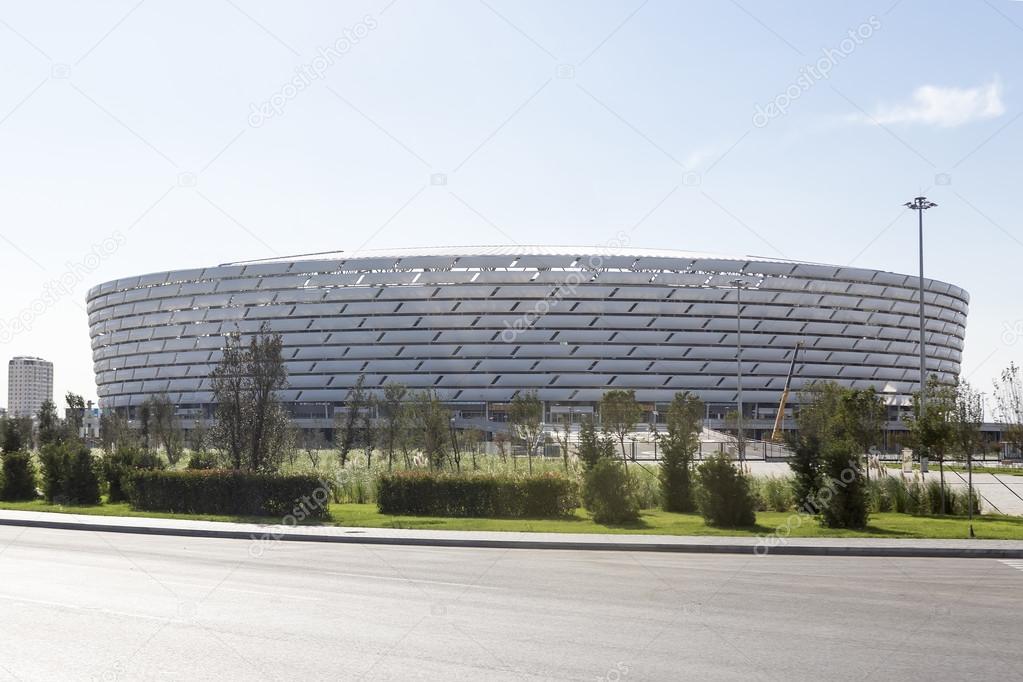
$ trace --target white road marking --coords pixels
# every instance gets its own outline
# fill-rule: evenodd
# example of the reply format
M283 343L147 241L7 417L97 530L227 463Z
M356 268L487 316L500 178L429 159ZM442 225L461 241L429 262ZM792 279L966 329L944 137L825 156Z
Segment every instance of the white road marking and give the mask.
M998 560L1002 563L1023 572L1023 560Z

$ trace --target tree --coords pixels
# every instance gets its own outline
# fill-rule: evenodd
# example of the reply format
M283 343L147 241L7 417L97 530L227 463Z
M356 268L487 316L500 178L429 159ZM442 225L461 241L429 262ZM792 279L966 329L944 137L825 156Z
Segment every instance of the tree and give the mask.
M639 422L642 417L642 409L636 400L634 390L625 390L617 389L605 392L600 401L600 416L603 430L607 433L612 434L617 438L620 445L623 464L628 462L625 445L626 436L634 430L635 424Z
M972 522L974 503L974 497L972 479L973 468L972 461L973 454L983 448L983 440L980 429L984 419L983 399L980 393L974 390L967 381L961 380L957 383L954 409L952 417L953 425L953 439L957 448L966 458L968 477L968 495L967 499L968 513ZM970 529L970 537L974 537L972 523Z
M477 455L479 454L480 448L484 438L483 432L476 428L469 428L462 431L460 443L470 454L472 461L472 465L474 470L478 469Z
M879 438L884 409L875 391L845 388L833 382L816 382L804 388L800 395L796 434L788 438L793 454L789 462L794 474L793 491L798 509L816 515L822 524L829 527L863 528L866 523L865 473L862 464L862 453Z
M420 448L433 468L439 469L443 467L451 425L451 413L441 402L436 393L430 390L426 390L416 395L414 401L414 427L419 439Z
M338 423L336 438L341 466L345 466L352 448L356 445L358 438L358 424L360 410L364 408L367 398L364 388L365 376L360 374L357 379L355 385L350 389L345 402L345 411Z
M62 432L55 404L52 400L46 399L42 403L37 415L37 420L40 445L60 442L62 439Z
M1023 381L1020 369L1015 363L1010 363L1008 367L1002 371L999 379L994 382L995 412L995 417L1002 426L1002 435L1004 440L1018 451L1023 451Z
M543 431L543 406L535 390L525 393L517 393L512 400L509 412L509 421L516 436L523 441L526 448L529 462L529 472L532 473L532 459Z
M554 437L561 453L565 470L569 471L570 443L572 422L570 414L563 414L555 421Z
M30 453L23 451L11 451L5 450L0 459L2 466L2 476L0 476L0 500L9 501L28 501L36 498L36 472Z
M601 459L590 469L585 472L583 497L585 506L592 513L594 522L606 524L636 523L640 515L640 504L635 488L635 483L629 476L624 463L620 463L613 457Z
M374 396L368 395L364 401L364 405L359 415L359 442L366 456L367 464L367 469L371 469L372 459L372 454L376 441L376 432L373 419L375 410L378 403Z
M693 492L692 475L693 454L700 448L699 435L702 429L703 404L695 395L688 392L680 392L675 394L667 413L667 433L659 437L663 455L659 475L663 510L690 514L697 508Z
M68 409L68 426L71 432L74 437L79 437L84 421L85 407L85 402L82 396L69 391L66 394L65 399Z
M169 463L173 466L177 464L183 452L183 437L176 413L176 408L167 395L157 395L149 398L146 402L147 414L149 425L147 431L163 447Z
M0 421L0 452L4 453L21 451L25 445L21 431L18 428L15 419L3 418Z
M605 434L598 433L593 417L589 415L585 415L582 420L577 448L578 455L584 471L585 472L595 467L602 459L615 459L615 445L611 437Z
M956 387L939 383L936 376L932 375L928 380L926 386L926 401L922 404L920 392L914 393L912 405L912 418L909 423L911 440L921 456L926 455L939 463L939 469L942 513L947 513L944 474L944 462L948 449L954 445L955 433L953 422L956 404Z
M824 443L822 454L822 472L826 480L818 494L820 524L825 527L863 530L866 526L868 518L866 483L859 464L858 444L850 438L842 438Z
M99 426L100 445L106 453L111 453L121 447L132 448L138 446L138 435L123 416L115 412L105 412L100 415Z
M501 457L502 461L506 461L508 454L508 447L511 439L506 431L496 431L493 437L493 442L498 451L499 456Z
M697 468L700 484L697 490L697 501L700 512L708 525L727 527L743 527L755 525L754 499L751 491L748 477L735 466L727 455L721 454L708 458Z
M321 456L320 451L325 447L326 443L323 433L320 429L308 429L302 430L300 440L302 448L314 470L319 468Z
M235 470L245 468L254 471L275 469L279 447L286 436L288 417L278 400L277 393L287 386L287 372L282 359L283 342L280 334L269 332L265 324L245 345L239 333L228 335L221 360L211 375L217 418L214 430L214 439L228 455Z
M380 444L387 454L388 470L392 469L395 450L399 443L401 433L407 426L407 410L405 404L407 393L407 387L398 383L390 382L384 385L383 397L379 404L379 409L381 418L380 427Z

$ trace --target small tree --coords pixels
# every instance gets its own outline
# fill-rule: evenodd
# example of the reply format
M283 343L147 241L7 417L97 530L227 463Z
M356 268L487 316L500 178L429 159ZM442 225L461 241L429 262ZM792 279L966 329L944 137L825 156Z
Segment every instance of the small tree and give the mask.
M183 453L183 435L176 414L176 408L167 395L151 396L146 402L148 423L148 432L164 450L168 461L173 467L177 464Z
M825 443L822 452L822 472L825 481L818 493L820 525L830 528L861 529L866 528L868 517L866 483L858 451L859 445L850 439L842 439Z
M74 437L79 437L84 422L85 402L82 396L69 391L66 394L65 399L68 410L68 428Z
M593 515L593 520L598 523L611 524L635 523L640 517L640 504L635 488L635 484L629 476L624 464L619 462L613 456L609 458L600 458L593 467L584 473L584 504Z
M37 415L38 432L40 445L60 442L63 435L55 404L52 400L46 399L42 403Z
M244 344L239 333L228 335L221 360L211 375L217 418L213 438L228 455L234 469L246 468L253 471L274 469L279 454L278 450L287 432L288 415L278 401L277 393L287 386L287 372L282 359L283 342L280 334L270 333L265 323L258 333L252 336L248 344Z
M27 449L21 431L17 427L15 420L6 418L0 419L0 451L7 453L19 452L23 449Z
M535 390L527 393L517 393L512 400L509 412L509 420L516 436L522 440L527 452L529 464L529 472L532 473L532 461L535 450L539 443L543 428L543 406Z
M420 448L433 468L438 469L443 467L447 446L450 439L451 423L451 413L441 402L435 392L428 390L417 395L414 402L415 418L415 426L419 440Z
M355 384L348 394L345 404L345 411L337 423L336 432L336 439L341 467L346 465L349 455L359 438L358 428L360 411L365 408L367 397L364 387L365 376L360 374L357 379Z
M7 501L26 501L35 499L37 495L36 488L36 472L31 456L28 452L6 449L0 458L3 474L0 478L0 500Z
M569 471L570 443L572 422L570 414L562 414L556 421L556 427L554 431L554 437L561 453L565 470Z
M953 422L956 400L956 390L954 386L941 384L933 374L928 380L926 386L926 400L922 402L919 392L914 394L912 408L913 415L909 424L911 439L921 456L925 455L937 461L939 465L941 512L947 514L944 475L944 462L948 449L954 445L955 433Z
M585 472L593 468L601 459L615 458L615 448L613 440L608 436L598 433L592 416L586 415L582 420L577 449L580 461Z
M508 449L511 439L506 431L498 431L494 433L493 442L498 451L499 455L503 461L507 461L508 455Z
M383 397L379 404L380 418L379 443L387 454L388 470L392 469L395 450L398 446L401 433L407 426L407 411L405 403L408 389L403 385L396 383L390 382L384 385Z
M699 448L699 435L702 428L703 404L696 396L688 392L680 392L675 395L667 414L667 433L659 438L663 454L659 475L663 510L691 514L696 508L692 482L693 455Z
M698 468L699 486L697 490L697 501L700 512L708 525L726 527L747 527L755 524L755 507L748 477L735 466L727 455L719 454L706 459Z
M626 453L625 442L626 436L634 430L635 426L642 418L642 408L636 400L634 390L625 390L618 389L605 392L600 401L600 417L603 430L617 438L621 449L622 462L627 464L628 458Z
M995 411L995 417L1002 426L1002 438L1019 452L1023 452L1023 380L1020 369L1015 363L1010 363L994 383Z

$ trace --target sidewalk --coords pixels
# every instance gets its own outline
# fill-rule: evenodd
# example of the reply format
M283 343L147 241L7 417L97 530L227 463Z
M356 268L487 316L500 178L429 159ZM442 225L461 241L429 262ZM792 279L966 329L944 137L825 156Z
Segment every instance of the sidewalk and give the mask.
M262 552L263 543L286 541L411 546L528 549L754 554L868 557L1023 558L1023 541L1005 540L940 540L873 538L795 538L791 539L739 537L577 534L468 531L439 531L331 526L294 526L130 517L84 516L72 514L22 511L0 511L0 525L70 530L246 540L253 543L249 550L254 555Z

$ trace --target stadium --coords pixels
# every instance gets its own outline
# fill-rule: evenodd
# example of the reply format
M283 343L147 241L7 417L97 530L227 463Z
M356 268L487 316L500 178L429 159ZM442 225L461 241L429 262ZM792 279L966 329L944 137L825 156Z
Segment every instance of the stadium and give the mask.
M536 390L549 420L566 413L577 419L593 410L605 390L633 389L651 421L678 390L694 391L705 403L710 421L720 420L741 401L752 428L769 428L788 377L795 393L811 381L831 380L853 388L875 387L894 411L906 405L919 384L918 277L882 271L757 257L732 257L667 250L505 246L437 248L321 254L148 274L102 283L87 292L89 324L100 407L128 413L152 395L167 394L184 416L210 418L214 408L209 376L218 361L227 333L254 333L263 325L282 335L290 385L280 396L297 421L328 427L360 374L371 390L390 382L436 391L462 421L486 424L503 422L509 401L519 392ZM968 306L968 293L953 284L924 279L927 372L949 382L959 374Z

